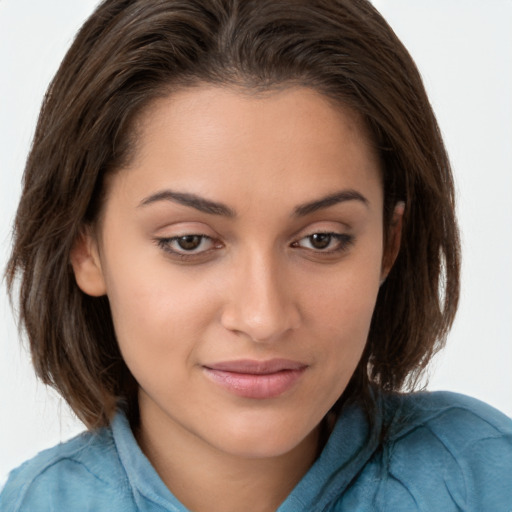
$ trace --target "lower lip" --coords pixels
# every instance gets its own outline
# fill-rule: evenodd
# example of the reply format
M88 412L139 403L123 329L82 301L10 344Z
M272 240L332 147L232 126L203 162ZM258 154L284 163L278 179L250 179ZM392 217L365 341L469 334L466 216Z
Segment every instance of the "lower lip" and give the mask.
M304 372L306 367L303 368L290 370L284 370L268 374L249 374L204 368L206 375L217 384L234 394L245 398L260 399L266 399L278 397L287 391L293 388Z

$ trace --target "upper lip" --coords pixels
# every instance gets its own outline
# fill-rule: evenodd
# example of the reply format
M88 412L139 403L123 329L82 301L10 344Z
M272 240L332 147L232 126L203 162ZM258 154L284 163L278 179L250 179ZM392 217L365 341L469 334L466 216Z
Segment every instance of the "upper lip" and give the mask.
M300 370L305 369L308 365L296 361L285 359L274 359L261 361L257 360L243 359L244 360L226 361L204 365L205 368L212 370L236 373L261 375L277 373L277 372L289 370Z

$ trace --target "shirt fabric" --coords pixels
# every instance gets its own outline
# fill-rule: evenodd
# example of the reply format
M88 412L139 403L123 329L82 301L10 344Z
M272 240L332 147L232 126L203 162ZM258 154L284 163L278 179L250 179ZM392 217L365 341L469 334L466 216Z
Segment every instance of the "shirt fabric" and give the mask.
M486 404L465 396L446 392L377 396L375 421L370 425L363 411L356 404L344 408L320 456L280 507L277 512L435 512L439 511L512 512L512 420ZM151 512L188 512L169 490L138 446L125 416L120 412L114 419L111 427L82 434L69 441L41 453L12 472L0 497L0 512L38 511Z

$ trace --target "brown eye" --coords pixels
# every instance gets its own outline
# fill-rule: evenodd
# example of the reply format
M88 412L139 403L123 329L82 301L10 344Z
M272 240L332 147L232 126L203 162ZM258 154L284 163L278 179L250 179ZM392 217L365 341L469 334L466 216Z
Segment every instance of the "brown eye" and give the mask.
M177 255L183 257L195 257L206 253L210 250L216 248L220 248L220 244L206 235L196 234L189 234L180 236L160 238L154 239L157 245L166 252L172 255Z
M203 239L203 237L199 235L187 235L177 238L176 241L177 245L183 250L187 251L191 251L197 249L200 245Z
M301 248L316 252L319 254L332 254L345 251L354 243L354 238L352 235L332 232L317 232L303 238L292 244L293 247Z
M321 250L327 248L330 244L332 239L332 235L327 233L316 233L308 237L310 239L310 243L313 248Z

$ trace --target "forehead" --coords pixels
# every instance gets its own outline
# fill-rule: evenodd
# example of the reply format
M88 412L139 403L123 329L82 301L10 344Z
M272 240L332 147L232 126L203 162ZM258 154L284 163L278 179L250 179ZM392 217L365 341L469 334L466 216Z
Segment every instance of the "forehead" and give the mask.
M381 192L378 155L361 116L349 108L338 105L310 88L289 88L257 94L236 88L203 86L184 89L155 101L141 114L136 123L136 148L132 159L122 176L142 193L155 193L152 189L170 187L234 201L238 198L261 200L261 196L283 200L283 191L292 201L301 202L307 199L308 190L313 198L343 188L364 188L378 184L377 193Z

